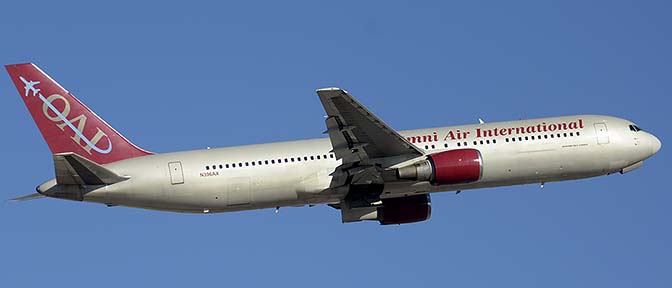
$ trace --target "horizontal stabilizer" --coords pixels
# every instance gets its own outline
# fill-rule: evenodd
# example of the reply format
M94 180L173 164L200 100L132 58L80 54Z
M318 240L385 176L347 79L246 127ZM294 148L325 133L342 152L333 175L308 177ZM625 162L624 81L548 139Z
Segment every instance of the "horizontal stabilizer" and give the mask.
M10 200L8 201L17 202L31 200L46 197L43 195L38 193L34 193L34 194L27 195L16 198Z
M129 177L120 176L104 167L78 155L74 153L63 153L53 155L56 178L56 183L63 185L103 185L117 183L129 179Z

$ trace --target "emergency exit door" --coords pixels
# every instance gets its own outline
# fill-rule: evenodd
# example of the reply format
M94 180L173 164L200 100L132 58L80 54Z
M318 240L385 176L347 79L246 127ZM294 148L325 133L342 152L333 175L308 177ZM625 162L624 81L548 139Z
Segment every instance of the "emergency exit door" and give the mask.
M172 162L168 163L170 176L171 180L171 184L175 185L178 184L183 184L184 182L183 170L182 167L181 162L177 161L179 162Z
M596 133L597 139L597 143L600 144L608 144L609 142L609 135L606 124L604 123L595 123L594 125Z

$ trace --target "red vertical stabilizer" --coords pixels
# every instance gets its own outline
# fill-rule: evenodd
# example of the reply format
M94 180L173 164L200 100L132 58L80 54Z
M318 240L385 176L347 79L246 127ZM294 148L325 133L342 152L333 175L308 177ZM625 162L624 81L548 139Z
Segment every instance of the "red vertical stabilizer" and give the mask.
M153 154L134 145L76 98L35 65L31 63L9 65L5 66L34 120L53 154L72 152L99 164L105 164L121 160Z

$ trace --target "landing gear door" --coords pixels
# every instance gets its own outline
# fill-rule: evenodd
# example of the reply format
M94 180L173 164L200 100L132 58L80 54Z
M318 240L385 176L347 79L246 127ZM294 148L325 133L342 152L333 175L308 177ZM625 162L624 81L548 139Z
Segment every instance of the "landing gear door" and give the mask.
M594 125L596 133L597 141L598 144L608 144L609 142L609 135L606 124L604 123L595 123Z
M171 184L175 185L178 184L183 184L184 182L183 170L182 167L181 162L169 162L168 165L171 180Z

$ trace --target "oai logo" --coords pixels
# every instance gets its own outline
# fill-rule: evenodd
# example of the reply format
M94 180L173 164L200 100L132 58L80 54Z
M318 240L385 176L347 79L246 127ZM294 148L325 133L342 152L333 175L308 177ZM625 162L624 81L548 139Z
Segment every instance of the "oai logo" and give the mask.
M47 119L56 123L57 127L64 131L66 126L70 128L75 134L70 138L84 149L87 153L91 154L91 150L104 154L109 154L112 150L112 143L108 136L97 126L97 133L90 139L83 134L86 126L87 116L83 114L70 119L68 119L71 109L70 103L64 96L57 94L53 94L45 98L35 86L41 83L38 81L29 81L20 75L20 79L25 85L25 97L29 97L29 92L38 97L43 102L42 109L43 113ZM107 140L108 144L106 149L102 149L96 146L104 136ZM60 111L53 105L54 101L63 101L64 105L63 111ZM49 111L53 112L55 116L50 115Z

